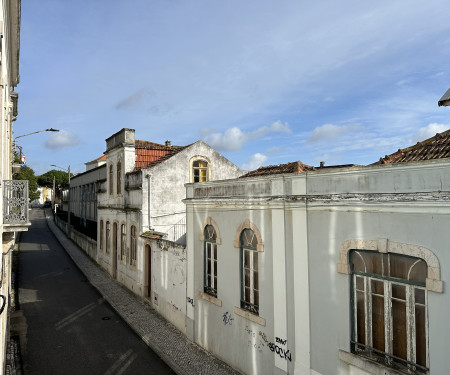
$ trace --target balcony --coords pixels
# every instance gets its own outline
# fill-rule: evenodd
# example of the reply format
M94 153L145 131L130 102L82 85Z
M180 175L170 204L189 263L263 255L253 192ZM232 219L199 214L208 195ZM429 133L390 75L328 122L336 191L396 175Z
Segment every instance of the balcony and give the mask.
M31 223L29 222L28 193L28 180L3 180L3 223L5 232L27 231Z

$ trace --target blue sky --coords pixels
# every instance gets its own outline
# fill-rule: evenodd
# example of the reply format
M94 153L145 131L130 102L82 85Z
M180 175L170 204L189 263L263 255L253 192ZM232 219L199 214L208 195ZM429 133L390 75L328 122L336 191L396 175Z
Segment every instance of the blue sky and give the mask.
M202 139L240 167L253 170L259 166L300 160L308 165L353 163L368 164L388 154L450 128L450 108L437 107L437 102L450 85L450 2L443 0L318 1L289 0L271 1L151 0L108 0L86 1L41 0L22 3L21 46L20 54L19 115L13 132L17 136L52 127L62 130L58 133L42 133L18 139L29 164L37 174L45 173L53 163L79 173L85 170L84 163L101 156L105 150L105 139L124 127L136 129L136 138L161 143L170 139L174 145L184 145Z

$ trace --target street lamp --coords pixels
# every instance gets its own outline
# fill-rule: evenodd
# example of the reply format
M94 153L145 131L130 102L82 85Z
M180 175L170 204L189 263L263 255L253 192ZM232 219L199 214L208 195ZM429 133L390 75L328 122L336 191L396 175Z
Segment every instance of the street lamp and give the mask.
M67 169L53 164L49 166L51 166L62 169L68 173L68 180L69 184L68 195L68 217L67 221L68 227L68 233L70 237L71 228L70 219L71 214L70 216L70 164Z
M16 140L19 138L35 134L42 132L59 132L59 130L58 129L48 128L50 129L46 129L30 133L18 136L14 138L13 143L14 147L18 147L20 150L20 160L22 157L22 149L21 147L17 145Z
M50 129L46 129L30 133L18 136L14 138L14 141L19 138L34 134L36 134L42 132L59 132L59 130L58 129L48 128Z

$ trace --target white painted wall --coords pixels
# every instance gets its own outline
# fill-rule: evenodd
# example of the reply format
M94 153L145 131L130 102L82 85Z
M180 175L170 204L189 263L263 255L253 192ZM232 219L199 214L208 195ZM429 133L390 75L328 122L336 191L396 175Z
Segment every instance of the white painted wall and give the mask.
M436 255L440 263L441 279L446 283L450 276L450 255L447 249L450 242L450 163L446 160L428 162L312 172L295 175L276 176L187 185L188 237L188 297L193 299L194 307L188 307L188 333L202 346L246 374L352 374L395 373L390 370L350 355L350 320L349 275L338 272L338 264L343 262L339 252L344 241L355 239L376 244L380 238L404 250L412 247L428 249ZM259 316L265 318L265 327L232 313L233 308L239 304L239 251L232 244L240 224L247 219L251 220L260 230L264 244L264 254L260 263L261 305ZM444 293L428 290L429 340L430 371L434 374L447 373L446 348L444 338L450 334L450 326L444 323L450 312L450 299L444 286ZM203 244L199 238L208 217L214 220L220 230L221 243L218 250L218 298L221 302L220 306L202 298L203 278ZM285 345L278 346L292 352L292 359L284 361L259 340L264 336L271 342L276 342L277 337L287 340ZM232 324L224 324L223 316L231 312Z

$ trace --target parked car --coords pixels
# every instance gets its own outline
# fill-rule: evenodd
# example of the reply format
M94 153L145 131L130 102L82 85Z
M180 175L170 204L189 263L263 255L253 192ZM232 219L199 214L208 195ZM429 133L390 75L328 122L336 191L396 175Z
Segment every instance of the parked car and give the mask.
M51 202L50 201L46 201L45 203L44 201L43 208L47 208L51 207Z

